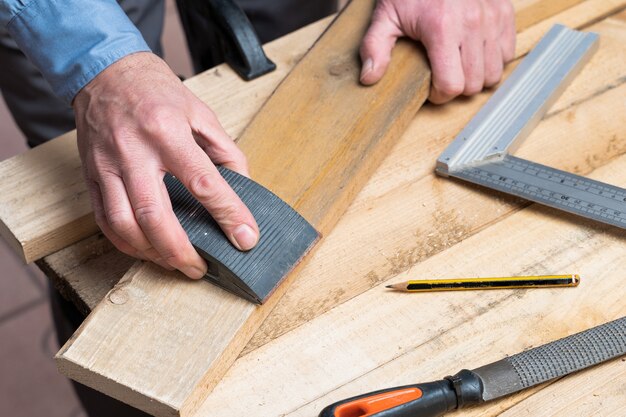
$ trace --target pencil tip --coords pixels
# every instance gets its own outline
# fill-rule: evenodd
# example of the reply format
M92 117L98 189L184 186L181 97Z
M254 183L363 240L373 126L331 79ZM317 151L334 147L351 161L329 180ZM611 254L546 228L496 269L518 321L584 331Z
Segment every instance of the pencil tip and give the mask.
M387 285L386 288L393 288L393 286L391 285Z

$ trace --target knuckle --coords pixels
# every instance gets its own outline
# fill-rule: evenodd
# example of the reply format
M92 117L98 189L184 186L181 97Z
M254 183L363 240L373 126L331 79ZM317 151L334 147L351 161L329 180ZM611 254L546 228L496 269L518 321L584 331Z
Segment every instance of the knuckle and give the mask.
M219 186L210 174L200 173L192 177L189 183L189 191L204 205L210 209L212 217L223 226L238 224L244 220L236 200L231 198L230 194Z
M166 106L157 106L145 112L142 118L142 127L144 131L150 135L154 135L156 136L161 135L167 132L169 126L175 125L175 116L172 111L172 109Z
M188 182L189 190L196 198L205 202L209 202L214 200L217 198L217 194L215 190L215 180L213 175L205 171L199 171L191 175Z
M515 13L514 8L511 2L509 1L503 1L498 3L501 5L499 12L502 17L506 20L510 21L514 21L515 19Z
M502 74L502 67L500 66L496 66L494 67L489 69L485 74L485 86L490 87L496 84L500 81Z
M500 11L495 7L485 7L483 11L483 15L484 21L488 23L488 28L494 28L498 27L494 24L499 20L500 16Z
M222 164L230 162L231 163L241 167L242 166L247 167L248 163L247 158L244 153L239 150L237 147L228 150L227 155L223 159Z
M236 225L244 222L240 213L237 206L232 204L224 203L219 205L212 214L215 220L223 226L227 227Z
M109 225L114 232L121 236L128 236L133 230L135 226L134 220L130 214L125 212L119 211L116 211L107 213L108 223ZM105 218L101 220L106 221Z
M137 204L134 210L135 217L140 226L144 229L151 230L158 230L162 226L164 219L164 213L155 201L147 200Z
M447 96L455 97L463 93L464 87L460 82L449 80L443 80L435 84L435 86L440 93Z
M468 28L473 30L478 29L482 26L483 20L483 13L480 7L471 7L466 10L464 16L465 26Z
M218 122L218 118L215 112L208 106L202 102L200 102L204 110L204 116L210 123Z
M482 83L474 82L467 84L463 92L466 95L474 95L482 91L482 87L483 87Z
M439 13L435 14L428 14L430 20L429 24L430 32L437 37L449 32L452 24L451 20L447 13Z

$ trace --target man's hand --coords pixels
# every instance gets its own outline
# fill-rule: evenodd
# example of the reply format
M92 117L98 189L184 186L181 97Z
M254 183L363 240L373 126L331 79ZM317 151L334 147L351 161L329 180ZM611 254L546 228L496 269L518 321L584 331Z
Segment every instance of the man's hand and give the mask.
M398 38L406 36L422 43L426 48L432 71L432 85L429 100L434 103L444 103L459 95L473 95L488 87L495 85L501 78L504 64L514 59L515 45L515 30L514 11L510 0L378 0L370 27L363 40L360 53L363 64L360 82L367 85L373 84L382 78L391 59L391 51Z
M163 180L164 174L168 172L176 176L207 209L234 245L241 250L249 250L257 243L259 231L252 214L216 170L214 164L220 164L247 176L247 164L244 155L222 128L213 112L186 88L162 60L151 53L137 53L126 57L107 68L78 93L73 103L76 116L79 149L97 223L105 234L121 251L138 258L151 260L168 269L178 269L191 278L201 278L207 270L206 262L195 251L175 216Z

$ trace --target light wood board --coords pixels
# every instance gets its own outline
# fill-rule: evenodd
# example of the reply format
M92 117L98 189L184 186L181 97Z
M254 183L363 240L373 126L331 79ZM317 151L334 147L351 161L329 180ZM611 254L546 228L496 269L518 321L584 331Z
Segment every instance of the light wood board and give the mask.
M75 143L75 133L71 132L34 150L0 163L0 227L0 233L26 262L31 262L62 249L97 232L89 200L81 174L80 161ZM270 53L279 65L276 71L248 85L226 68L216 69L188 81L187 85L212 106L229 133L237 136L259 107L260 102L273 90L304 52L300 38L305 38L317 30L300 32L282 44L290 44L294 50L288 46L284 49L270 48ZM517 13L517 23L522 30L575 4L582 0L561 0L555 1L533 0L514 0ZM221 92L207 91L206 85L210 74L224 82ZM228 104L235 105L239 112L219 111ZM615 2L607 1L608 6Z
M446 204L453 205L457 196L452 194L449 199L433 196L435 190L417 184L420 179L430 175L435 157L483 104L490 93L485 93L473 99L454 102L444 107L428 106L420 112L401 140L351 207L336 231L327 237L325 245L320 248L302 274L313 278L298 280L265 322L245 349L244 354L311 319L332 307L375 285L391 273L398 272L451 246L498 218L519 207L511 198L499 200L469 215L448 210L434 210ZM621 55L612 53L610 48L602 48L596 57L566 92L562 100L553 107L550 114L561 111L575 102L595 94L618 80L624 63ZM622 128L617 120L609 121L606 126L611 128L595 142L604 151L598 152L589 142L581 141L567 150L567 154L557 155L561 145L555 141L546 162L584 174L612 157L621 150L612 137ZM107 292L106 286L96 293L89 290L89 281L98 279L92 269L79 267L67 276L70 281L78 279L86 282L78 289L83 293L82 299L94 306ZM552 19L567 24L580 24L580 14L593 18L607 12L597 3L579 5L580 13L570 11ZM552 128L539 127L537 135L567 134L567 119L562 118L560 123ZM71 247L55 256L56 270L66 271L60 266L77 248ZM539 30L534 29L521 34L518 41L530 46L527 33L536 41L542 34ZM348 251L352 247L359 247L360 255L358 263ZM596 112L577 124L583 126L591 119L603 115ZM581 163L571 161L581 155L591 155ZM390 211L385 203L398 207L398 211ZM387 218L386 222L371 221L383 217ZM541 141L536 141L537 146L547 146ZM550 27L543 22L540 27ZM419 210L410 210L414 205Z
M391 65L385 77L374 86L366 87L359 83L360 63L357 49L368 25L374 1L359 0L349 4L267 101L238 140L239 146L247 156L252 176L283 199L308 220L323 235L330 232L341 215L399 137L427 97L430 86L430 72L424 56L414 42L401 42L395 47ZM60 371L76 380L151 413L159 415L189 415L231 364L303 266L303 261L284 281L271 298L261 307L254 306L204 282L193 282L148 263L134 266L98 306L56 357Z
M621 230L589 221L538 205L530 205L506 216L451 247L402 271L386 273L379 285L339 305L240 358L195 415L200 416L314 416L327 404L342 398L385 387L439 379L463 368L471 369L509 355L626 315L622 268L626 250L626 238ZM626 88L626 24L610 19L591 27L602 35L601 49L580 77L606 74L599 65L609 56L620 56L620 77L581 97L569 96L591 79L577 79L552 111L527 140L518 154L553 165L564 165L571 170L591 171L591 178L622 186L626 183L626 137L623 117ZM567 377L552 384L535 389L459 413L472 416L519 415L619 415L626 407L626 367L619 359L601 367ZM385 285L413 278L545 274L549 273L581 273L582 279L579 288L563 289L406 294L387 291ZM433 176L423 182L458 215L470 217L473 212L484 218L484 210L498 211L493 193ZM381 200L373 202L395 212L394 202ZM352 252L356 262L368 262L356 251ZM418 198L419 193L404 193L405 198ZM238 392L238 401L231 401L233 392ZM341 223L332 235L343 232ZM430 197L425 206L436 206ZM399 207L398 213L407 213L406 207Z
M299 280L274 314L266 322L262 329L249 346L250 350L307 321L336 305L349 299L397 273L449 247L479 230L472 229L464 230L461 226L472 216L479 217L493 211L506 212L521 206L508 198L490 205L491 195L469 195L485 205L481 211L469 215L461 210L442 212L433 218L431 227L417 230L416 224L429 223L427 212L437 213L436 209L448 201L429 196L422 202L428 209L417 219L410 215L404 220L414 207L420 208L421 200L418 188L413 195L409 184L418 179L416 171L431 169L429 155L420 158L422 148L436 156L454 134L444 128L458 119L467 121L485 98L484 94L472 100L462 100L444 108L429 107L422 111L400 143L393 151L357 199L334 233L326 237L328 242L335 238L335 245L322 246L309 265L312 280ZM593 72L581 74L585 81L572 86L572 92L576 87L576 95L567 91L552 113L554 117L562 115L560 125L544 131L544 137L551 134L568 137L572 119L578 122L576 129L588 127L586 135L593 136L598 127L591 122L596 118L608 123L609 128L598 132L598 142L576 143L579 147L561 161L562 142L555 142L552 150L546 156L555 166L585 173L605 163L617 154L624 153L623 141L619 135L624 128L611 123L617 110L596 112L581 119L578 113L591 111L586 106L584 111L572 104L585 101L591 96L601 94L601 83L610 90L620 83L619 76L624 65L620 59L624 54L609 52L603 58L608 59L611 65L593 67ZM569 11L532 29L539 37L555 20L576 27L622 6L619 2L585 2ZM385 224L376 224L370 234L367 228L373 225L372 218L391 212L391 219ZM366 253L358 257L348 250L351 241ZM395 205L403 201L406 190L410 191L406 197L409 202L394 209ZM518 48L531 45L522 38L518 39ZM390 171L399 170L405 175L391 175ZM319 275L323 280L318 286L314 281ZM290 302L286 308L279 312L288 298ZM193 80L201 84L202 76ZM285 327L282 323L285 319L290 320ZM371 244L374 249L366 251ZM408 138L411 134L418 139ZM304 281L305 287L298 286ZM357 215L357 220L349 220ZM602 47L599 54L606 50ZM101 296L92 298L97 301Z
M217 113L228 132L236 137L280 80L276 72L251 83L242 83L239 77L226 66L221 66L185 82ZM113 271L94 268L91 263L93 256L84 259L84 267L79 258L91 250L93 238L89 238L44 258L40 265L46 269L54 280L59 282L65 295L86 312L93 309L112 287L123 276L123 271ZM457 130L470 118L488 96L484 93L482 99L463 104L466 111L454 117L441 116L438 123L432 123L433 114L440 114L443 108L428 106L418 116L396 149L410 147L412 142L408 140L409 136L421 138L452 138ZM518 38L518 56L523 55L553 23L562 22L574 27L583 25L586 21L580 17L598 19L621 7L619 2L601 4L597 2L587 2L565 13L561 13L539 25L535 25L532 31L525 30ZM327 25L328 18L267 45L266 49L278 65L279 76L283 78L312 42ZM410 170L403 178L386 176L386 169L393 169L394 158L390 156L375 176L384 178L371 181L367 188L382 195L397 181L408 182L413 180L414 170L428 170L430 161L422 164L423 159L415 160L421 156L408 152L400 162L402 168ZM542 16L542 10L562 11L579 2L574 0L551 2L549 7L541 0L515 0L514 4L518 12L530 16ZM125 263L124 255L106 245L102 245L103 254L112 259L119 257L121 263ZM277 314L272 313L269 322L278 321ZM421 129L424 120L428 120L428 130ZM107 282L109 285L93 285L94 282ZM249 348L258 345L253 341ZM367 197L366 193L356 201ZM554 9L557 3L561 9ZM238 111L231 111L235 106Z
M446 223L450 224L450 223L449 219L443 219L443 218L439 220L443 220L445 224ZM100 388L101 387L103 386L103 383L99 381L97 382ZM140 286L136 285L132 288L137 289L141 289ZM95 343L95 339L93 342L89 340L87 341L90 343ZM194 301L193 299L189 299L192 304ZM198 313L192 313L191 316L194 316ZM181 355L181 357L185 357L187 356ZM150 363L155 363L153 362L152 362ZM411 201L410 199L409 201ZM404 207L406 207L405 205ZM406 195L405 196L406 198ZM406 211L406 208L405 209ZM125 357L126 359L126 356ZM170 388L171 390L171 387Z
M581 224L577 219L545 208L532 206L516 213L447 250L395 276L377 286L239 359L201 407L195 416L314 416L325 406L340 399L381 388L440 379L463 368L471 369L523 350L625 315L626 311L620 266L626 253L626 242L618 231L593 224ZM573 270L583 277L578 289L562 289L414 294L398 294L385 289L384 285L416 277L485 276L569 272ZM460 413L462 415L495 415L532 395L532 391ZM626 184L626 155L595 172L593 178ZM524 408L523 401L517 409L531 415L554 415L550 402L536 402L535 408ZM626 405L626 399L618 397L618 391L606 394L617 410ZM611 373L624 374L624 364L618 360L610 367ZM624 381L614 381L617 387L623 387ZM601 378L597 383L607 384ZM232 400L236 391L237 401Z

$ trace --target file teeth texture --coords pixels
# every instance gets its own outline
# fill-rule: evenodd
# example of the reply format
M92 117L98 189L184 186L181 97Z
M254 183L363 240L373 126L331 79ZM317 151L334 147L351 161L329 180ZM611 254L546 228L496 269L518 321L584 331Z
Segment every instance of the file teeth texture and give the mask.
M524 352L512 356L506 359L512 365L520 380L523 388L530 387L574 372L626 354L626 316L616 320Z
M526 135L539 121L547 109L560 94L566 85L579 71L595 50L598 36L592 33L585 33L572 30L560 25L555 25L521 63L478 113L455 139L439 158L438 167L450 172L471 165L477 165L487 160L503 156L514 144L524 139Z
M247 206L255 217L261 233L259 242L255 248L247 252L241 252L232 245L216 223L206 210L174 176L166 175L165 182L176 216L196 249L209 262L209 273L207 279L243 297L255 302L261 302L266 299L287 274L306 253L318 238L318 233L308 222L287 204L268 190L251 180L225 168L218 167L220 173Z

